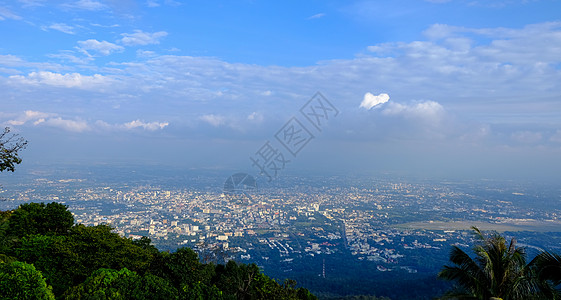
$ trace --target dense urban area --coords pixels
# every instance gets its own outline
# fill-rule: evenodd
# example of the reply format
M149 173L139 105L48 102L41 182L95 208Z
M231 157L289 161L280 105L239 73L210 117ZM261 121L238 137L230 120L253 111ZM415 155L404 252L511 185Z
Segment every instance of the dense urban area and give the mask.
M408 294L399 285L415 285L423 293L437 295L449 287L449 283L437 280L435 275L447 261L451 245L469 248L474 243L470 228L475 225L483 230L497 230L515 238L531 252L545 249L561 253L561 197L558 188L545 185L489 180L469 180L445 181L408 178L389 174L356 177L342 176L322 177L286 176L270 184L260 183L259 187L244 194L225 194L222 188L227 175L179 172L153 180L151 172L131 169L109 172L100 167L79 175L52 171L29 171L3 186L1 210L12 209L25 202L57 202L67 204L77 223L88 225L108 224L120 235L134 239L147 235L159 249L172 251L185 245L196 250L203 261L221 263L231 260L248 263L255 262L269 276L280 279L291 278L320 296L367 294L376 289L378 295L393 297ZM359 279L362 284L351 284Z

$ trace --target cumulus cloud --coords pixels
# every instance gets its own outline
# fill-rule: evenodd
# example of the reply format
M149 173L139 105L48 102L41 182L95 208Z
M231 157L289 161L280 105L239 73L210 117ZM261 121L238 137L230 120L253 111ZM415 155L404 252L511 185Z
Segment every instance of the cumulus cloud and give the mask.
M89 55L89 51L94 51L102 55L109 55L114 52L120 52L124 50L124 47L105 41L99 41L95 39L90 39L83 41L78 41L79 49L83 52Z
M6 123L9 125L14 126L18 126L23 125L29 121L33 121L38 122L39 120L43 120L44 122L44 118L46 118L50 116L52 116L52 114L38 111L28 110L21 115L15 119L13 120L8 120Z
M155 44L159 44L160 39L168 35L168 32L162 31L152 33L144 32L136 29L134 33L125 33L121 35L124 37L120 40L122 44L129 46Z
M364 108L368 110L381 104L388 102L390 98L388 94L384 93L382 93L376 96L371 93L367 92L364 96L362 101L359 107Z
M30 123L36 126L46 126L58 128L68 131L76 132L80 132L85 131L90 129L90 127L86 121L78 119L73 120L69 119L65 119L56 115L58 114L44 112L31 110L25 110L21 115L16 118L12 120L8 120L6 124L14 126L21 126Z
M64 119L60 117L55 117L57 118L52 118L43 120L37 124L45 125L62 129L73 132L82 132L90 129L90 127L86 121L80 120L74 120Z
M34 126L46 126L58 128L68 131L77 132L81 132L90 130L103 131L128 130L140 128L149 131L154 131L163 129L170 124L167 122L145 122L139 119L125 123L111 124L102 120L98 120L92 124L85 120L78 118L71 119L57 115L59 114L30 110L26 110L18 116L2 123L11 126L21 126L27 124L31 124Z
M62 74L45 71L39 72L30 72L27 76L15 75L8 77L13 81L26 84L32 84L37 85L41 84L59 87L75 88L73 87L82 88L86 88L94 86L107 84L110 80L106 77L99 74L95 74L90 76L73 73Z
M169 125L169 123L167 122L144 122L138 119L133 121L123 124L124 128L128 129L141 128L151 131L159 130L163 129Z

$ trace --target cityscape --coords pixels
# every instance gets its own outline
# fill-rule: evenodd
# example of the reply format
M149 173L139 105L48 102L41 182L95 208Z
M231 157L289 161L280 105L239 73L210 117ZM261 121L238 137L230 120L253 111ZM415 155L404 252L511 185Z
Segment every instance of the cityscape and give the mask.
M3 193L6 201L0 202L3 210L16 208L18 203L55 201L67 205L74 216L76 223L93 226L104 224L111 226L121 236L136 240L146 235L160 249L172 251L186 246L197 251L201 260L207 262L224 263L230 260L256 264L268 275L278 279L293 278L317 293L330 293L323 283L336 279L342 268L349 265L369 271L369 278L390 280L395 276L421 281L437 290L447 287L435 279L436 274L447 261L450 247L455 245L469 249L475 241L470 226L476 226L483 230L505 232L512 236L532 254L540 250L561 251L561 197L557 187L492 180L463 180L455 181L421 180L387 174L369 177L332 176L328 177L285 176L268 185L243 193L231 195L224 193L217 178L228 177L207 174L172 176L148 183L142 178L151 171L133 171L136 175L127 179L117 172L106 172L105 167L81 176L66 177L61 173L44 176L39 172L20 177L30 179L11 185ZM380 288L382 295L392 296ZM356 291L344 290L350 294Z

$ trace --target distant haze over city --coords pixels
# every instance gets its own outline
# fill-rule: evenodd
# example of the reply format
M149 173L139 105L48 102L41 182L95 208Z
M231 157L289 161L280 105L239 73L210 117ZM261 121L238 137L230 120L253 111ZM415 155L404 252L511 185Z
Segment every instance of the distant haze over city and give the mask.
M0 2L0 123L29 140L29 147L21 152L23 173L45 164L121 164L183 167L187 169L221 169L258 174L260 170L250 160L269 140L289 161L279 173L323 173L400 172L430 176L517 179L558 180L561 161L561 1L305 1L207 1L201 2L162 0L134 1L71 0L59 1L23 0ZM319 91L338 113L324 116L320 127L311 125L300 110ZM306 126L313 138L301 142L296 156L277 142L293 124Z

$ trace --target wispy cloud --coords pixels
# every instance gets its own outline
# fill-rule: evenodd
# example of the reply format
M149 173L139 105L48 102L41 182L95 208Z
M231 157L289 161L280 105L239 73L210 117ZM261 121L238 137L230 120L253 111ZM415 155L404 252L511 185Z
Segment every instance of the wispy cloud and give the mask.
M42 26L41 29L46 30L50 29L59 31L64 33L71 34L75 34L74 27L63 23L55 23L48 26Z
M323 17L327 15L324 13L319 13L314 15L313 15L307 18L309 20L314 19L318 19Z
M123 38L119 41L123 44L129 46L141 45L158 44L160 43L160 39L168 35L168 32L162 31L152 33L144 32L136 29L134 33L122 33Z
M389 103L387 107L381 112L386 115L391 115L402 116L408 118L416 118L425 120L433 122L436 122L441 119L445 112L444 107L440 104L434 101L423 101L407 104L393 102Z
M25 7L33 7L44 6L46 1L47 0L18 0L19 3L22 3L22 6Z
M15 118L5 121L3 124L10 126L22 126L26 125L55 127L66 131L77 132L81 132L94 130L101 131L128 130L140 129L150 131L162 130L169 125L169 122L145 122L139 119L133 121L117 124L111 124L101 120L91 123L78 117L71 118L59 116L58 114L31 110L27 110L20 114Z
M9 9L4 7L0 7L0 21L2 20L11 19L16 20L20 20L23 18L18 15L14 13L10 10Z
M44 71L39 72L30 72L27 76L19 75L15 75L8 77L13 81L24 84L37 85L46 85L58 87L75 88L88 88L108 84L111 80L103 75L97 74L89 76L76 73L69 73L63 74Z
M224 116L213 114L207 114L200 116L200 118L199 119L215 127L221 126L221 125L225 124L225 122L226 118Z
M63 4L64 7L92 11L96 11L103 10L107 8L107 6L99 1L91 0L80 0L78 1L73 1Z
M102 55L109 55L114 52L119 52L124 50L124 47L105 41L99 41L95 39L89 39L84 41L78 41L79 49L85 53L89 55L89 51L93 51L98 53Z

